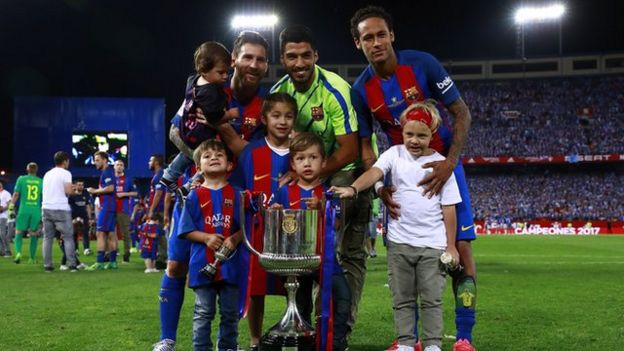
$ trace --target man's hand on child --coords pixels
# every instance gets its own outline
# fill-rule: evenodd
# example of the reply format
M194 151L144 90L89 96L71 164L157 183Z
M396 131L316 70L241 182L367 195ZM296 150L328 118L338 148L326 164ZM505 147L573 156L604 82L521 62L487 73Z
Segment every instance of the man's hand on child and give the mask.
M291 184L297 181L299 177L298 176L294 171L290 170L279 178L279 187L280 187L287 184Z
M206 239L205 242L206 246L207 246L213 250L217 250L220 248L224 241L223 236L219 234L208 234Z
M425 186L423 196L428 196L429 199L434 195L439 194L443 186L453 172L455 165L451 160L447 159L442 161L435 161L426 163L421 167L426 168L430 168L433 170L418 183L418 186Z
M388 210L391 217L395 220L399 218L400 214L400 204L393 200L392 195L396 190L396 186L383 186L378 190L378 195L381 199Z
M339 196L341 198L348 198L356 196L354 190L350 187L343 187L333 186L331 187L330 187L329 191L334 193L334 194Z

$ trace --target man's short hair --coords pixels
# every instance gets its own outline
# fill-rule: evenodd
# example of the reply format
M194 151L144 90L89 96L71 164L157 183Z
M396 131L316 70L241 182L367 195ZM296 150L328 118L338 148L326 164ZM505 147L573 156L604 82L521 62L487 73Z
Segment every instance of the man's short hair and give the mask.
M266 117L268 113L269 113L276 103L284 103L288 105L296 116L298 108L296 100L289 94L281 92L276 92L272 93L265 97L262 106L261 114Z
M269 45L266 39L259 33L255 31L242 31L235 40L233 44L232 54L235 58L239 55L241 48L244 44L253 44L263 46L268 55Z
M213 69L217 64L221 62L229 66L229 63L231 59L230 53L224 45L220 43L212 41L201 43L201 45L195 50L194 57L195 68L198 73L206 73Z
M307 27L302 25L294 25L286 28L279 34L280 48L282 54L287 43L300 43L302 42L309 43L312 49L315 51L317 50L317 46L311 30Z
M116 163L117 162L121 162L125 167L125 163L123 159L120 158L114 161Z
M64 162L69 160L69 154L63 151L59 151L54 154L54 162L55 166L59 166L63 164Z
M38 170L38 166L37 163L33 162L29 162L31 163L28 163L26 168L28 173L31 174L36 174Z
M210 139L203 142L194 150L193 155L193 159L199 171L201 156L204 152L208 150L223 151L226 153L226 157L227 161L230 161L234 158L231 152L226 146L223 142L215 139Z
M94 159L97 156L107 161L108 163L108 157L109 157L108 153L107 153L103 151L96 151L94 155Z
M73 183L75 184L80 183L84 183L84 180L80 179L74 179Z
M155 154L151 155L151 158L155 158L153 159L162 167L164 163L164 159L163 155L159 154Z
M295 156L297 152L302 152L308 149L313 146L318 146L320 152L323 159L325 158L325 152L324 143L320 136L316 134L309 132L302 132L292 139L289 148L289 152L291 159Z
M393 31L393 21L391 15L383 8L378 6L370 5L356 11L350 21L350 27L352 37L358 39L360 35L358 28L359 23L369 18L374 17L380 18L384 20L388 27L389 31Z

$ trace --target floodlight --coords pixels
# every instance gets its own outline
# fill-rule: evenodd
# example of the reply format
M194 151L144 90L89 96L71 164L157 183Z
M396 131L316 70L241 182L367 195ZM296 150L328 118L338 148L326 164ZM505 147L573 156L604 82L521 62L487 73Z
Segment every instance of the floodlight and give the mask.
M561 19L566 10L564 5L560 4L553 4L548 6L542 7L522 7L517 10L514 16L516 24L520 24L520 25L532 22L538 22L555 21Z
M271 29L278 23L278 19L277 15L273 14L268 14L266 15L237 15L232 18L231 24L232 28L237 29Z

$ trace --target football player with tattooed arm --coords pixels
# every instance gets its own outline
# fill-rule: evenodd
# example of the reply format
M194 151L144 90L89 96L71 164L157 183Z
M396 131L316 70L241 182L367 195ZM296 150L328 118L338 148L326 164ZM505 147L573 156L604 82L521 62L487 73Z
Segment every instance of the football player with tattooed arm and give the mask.
M463 202L456 205L457 221L457 247L463 269L460 274L452 274L454 292L456 299L456 316L457 340L453 347L453 351L473 351L472 330L475 323L476 288L476 267L472 253L471 242L476 239L469 194L460 156L467 137L471 119L469 111L453 81L438 60L428 53L414 50L395 51L393 45L395 34L391 17L382 7L368 6L356 11L350 22L350 29L356 47L363 52L369 64L353 85L353 104L360 117L360 132L363 158L366 166L370 165L374 157L366 138L372 134L372 122L374 117L386 134L391 145L403 144L399 116L410 104L432 98L438 101L440 110L444 106L455 118L451 129L445 122L433 136L430 147L445 156L446 160L427 163L422 167L431 169L429 174L419 184L429 197L438 193L451 174L455 175ZM374 189L382 199L392 217L398 218L401 206L391 198L395 188L378 183ZM421 346L418 341L416 351Z

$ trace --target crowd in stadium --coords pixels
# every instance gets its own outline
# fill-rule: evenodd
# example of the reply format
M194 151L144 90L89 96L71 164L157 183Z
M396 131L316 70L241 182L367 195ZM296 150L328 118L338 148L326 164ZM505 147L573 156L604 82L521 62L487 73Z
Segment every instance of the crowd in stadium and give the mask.
M466 156L534 156L603 154L622 153L624 149L621 133L624 128L624 77L600 76L598 77L519 79L514 79L503 81L463 81L459 83L467 103L471 107L472 121L470 133L464 152Z
M491 218L508 218L512 220L528 220L540 218L555 220L572 220L576 219L593 220L622 220L624 212L624 189L621 185L624 181L624 176L614 171L608 172L594 172L587 174L547 172L542 171L531 174L512 175L508 174L482 175L473 175L469 177L469 186L472 197L475 219L480 220Z

